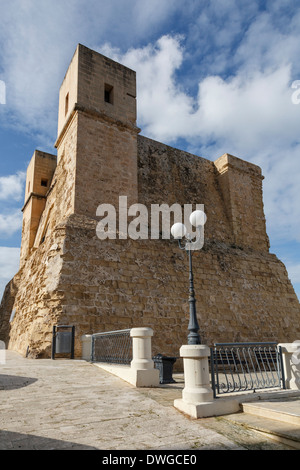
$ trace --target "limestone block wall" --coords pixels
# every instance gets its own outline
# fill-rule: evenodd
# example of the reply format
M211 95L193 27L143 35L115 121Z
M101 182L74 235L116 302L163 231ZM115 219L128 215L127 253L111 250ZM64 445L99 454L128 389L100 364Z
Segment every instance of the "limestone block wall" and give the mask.
M79 62L78 51L78 47L77 47L66 73L62 84L59 91L59 98L58 121L58 131L57 138L59 138L63 131L66 124L72 116L74 107L78 100L78 70ZM59 155L58 160L59 162Z
M75 213L84 214L95 218L98 205L104 203L113 204L117 209L120 195L127 195L131 204L137 202L137 157L136 130L108 122L98 117L85 112L79 111L78 116L76 169L75 196Z
M73 146L72 158L74 167L72 177L67 180L72 181L74 194L74 212L95 217L98 205L102 203L110 203L118 206L118 195L127 195L132 202L137 202L137 149L136 140L139 130L136 126L136 72L79 44L76 50L60 89L57 147L58 151L58 163L64 153L63 147L67 145ZM76 120L76 129L75 134L70 135L70 122Z
M260 251L264 251L269 249L269 240L266 231L266 226L263 205L262 183L263 177L260 168L257 166L228 154L225 154L213 163L218 171L218 181L226 207L226 212L230 222L231 229L234 239L236 245L242 247L251 247Z
M0 309L0 337L10 348L33 357L50 357L51 350L52 328L54 324L70 324L76 327L75 353L78 358L81 354L81 335L95 332L144 326L154 328L153 352L177 356L182 344L186 344L188 331L188 256L178 249L177 243L171 240L99 240L96 234L97 220L89 215L75 214L76 161L73 156L77 145L78 115L75 112L70 128L69 138L62 141L58 149L61 154L53 179L37 234L35 248L6 290ZM227 209L229 206L219 181L219 174L214 163L188 154L140 136L138 140L138 199L150 209L151 203L203 203L208 217L205 227L205 242L202 250L193 254L197 312L202 342L211 346L214 342L264 341L293 342L299 335L299 303L283 264L266 249L267 234L261 243L254 245L255 238L246 239L238 246ZM47 223L49 227L43 243L40 238ZM8 321L13 309L17 311L12 322ZM262 189L257 183L258 197ZM245 220L249 220L249 211Z
M227 154L212 162L138 135L139 131L136 127L135 72L79 45L61 87L60 94L57 147L57 166L53 167L49 186L32 198L27 184L22 243L21 268L6 289L0 308L0 338L7 346L31 357L50 357L53 325L62 324L74 325L76 329L75 355L81 357L81 335L97 332L146 326L154 329L153 354L160 353L178 357L180 347L187 342L189 309L188 302L188 260L175 241L161 239L155 240L109 239L100 241L96 234L98 204L107 203L117 206L119 196L128 196L128 204L139 202L148 208L151 217L151 204L203 204L207 217L204 232L204 247L193 255L197 312L202 342L210 346L217 342L265 341L292 342L300 335L300 306L284 266L269 250L262 199L262 175L259 167ZM42 179L36 164L28 168L28 178ZM13 320L9 322L12 311L16 311Z
M84 46L79 44L76 52L78 55L78 92L77 101L78 105L86 108L93 109L108 118L122 122L128 125L135 125L136 121L136 72Z
M51 327L61 320L60 293L56 291L59 280L60 264L51 261L56 252L56 245L52 246L53 237L48 237L45 242L36 249L29 257L18 273L8 285L3 297L0 308L0 335L8 348L18 351L23 355L27 354L31 357L50 357L51 351ZM13 321L9 323L10 314L15 309L15 315ZM53 234L57 241L59 229L56 229Z
M50 228L44 242L38 243L24 266L13 281L14 289L4 297L0 310L2 321L0 333L12 349L38 357L50 355L52 327L54 323L76 325L76 355L80 357L80 335L97 332L144 326L154 328L153 353L177 355L182 344L186 343L188 319L188 260L186 254L179 250L176 242L169 240L99 240L96 235L97 220L93 217L71 214L70 193L66 193L66 181L74 174L73 149L69 139L58 164L43 216L51 209L48 221ZM244 246L237 247L215 165L211 162L139 136L138 141L138 177L139 201L150 207L152 203L204 203L208 219L205 229L205 243L202 250L194 253L194 270L198 317L202 342L211 345L215 342L255 341L291 342L299 335L299 304L283 264L267 250ZM13 322L7 328L7 319L13 308L17 311ZM42 218L40 228L45 223Z
M269 241L266 231L265 217L263 207L262 182L263 178L260 167L227 154L223 155L214 162L195 156L144 137L138 135L139 197L139 202L147 205L167 203L170 207L173 203L186 204L204 204L207 217L207 223L205 227L206 236L240 247L251 248L260 251L269 251Z
M223 197L218 184L216 169L213 162L152 140L140 135L138 139L138 181L139 193L138 198L140 203L145 204L150 210L151 204L166 204L170 206L175 203L182 205L189 204L204 204L204 209L207 215L207 222L205 226L205 236L217 239L229 244L234 242L233 236Z
M96 332L135 327L139 325L154 328L153 353L177 355L182 344L186 344L188 331L188 257L178 249L177 243L169 240L99 240L96 235L96 220L74 215L57 227L52 234L27 261L26 267L18 276L13 305L16 311L9 333L5 338L11 348L26 354L27 348L31 357L50 356L52 324L67 324L76 326L76 355L80 358L81 350L80 335ZM273 255L230 247L224 243L207 240L204 249L194 253L194 270L198 317L202 342L210 346L215 342L254 341L293 341L299 334L299 305L283 264ZM7 296L2 302L1 312L12 308L11 298ZM4 320L0 326L1 339L5 336Z
M25 263L27 258L34 243L37 231L39 226L41 215L44 209L46 201L44 197L33 196L28 199L25 209L23 211L22 238L20 261L21 265Z

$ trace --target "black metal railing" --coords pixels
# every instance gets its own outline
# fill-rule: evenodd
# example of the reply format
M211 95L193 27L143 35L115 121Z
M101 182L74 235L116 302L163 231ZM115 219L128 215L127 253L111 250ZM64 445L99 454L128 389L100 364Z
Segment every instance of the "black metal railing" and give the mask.
M92 362L103 362L108 363L129 365L132 359L132 339L130 336L130 329L120 330L101 333L92 334L91 359Z
M281 348L275 343L269 342L267 343L217 343L211 350L211 355L210 359L212 386L215 397L219 394L256 390L270 388L284 388L284 383L282 357Z

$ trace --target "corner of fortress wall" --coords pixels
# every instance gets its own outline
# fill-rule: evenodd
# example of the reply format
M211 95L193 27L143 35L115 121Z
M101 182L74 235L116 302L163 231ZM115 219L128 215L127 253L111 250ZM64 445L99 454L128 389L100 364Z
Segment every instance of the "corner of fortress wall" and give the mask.
M176 356L181 345L186 343L188 319L188 269L186 256L172 240L98 240L96 233L97 220L96 211L99 204L108 203L116 206L120 195L128 195L128 205L138 202L150 208L151 204L204 204L207 219L203 250L194 253L194 271L198 318L202 342L211 346L214 342L263 341L293 342L299 334L300 306L284 266L275 255L270 254L263 207L261 170L257 166L226 153L213 162L144 137L136 126L136 81L135 72L79 44L60 89L57 144L57 156L36 152L28 170L24 209L20 270L6 289L0 308L0 337L10 348L33 357L50 357L53 325L62 324L76 325L75 355L81 356L80 336L96 332L144 326L154 328L153 352ZM10 323L11 311L16 312Z

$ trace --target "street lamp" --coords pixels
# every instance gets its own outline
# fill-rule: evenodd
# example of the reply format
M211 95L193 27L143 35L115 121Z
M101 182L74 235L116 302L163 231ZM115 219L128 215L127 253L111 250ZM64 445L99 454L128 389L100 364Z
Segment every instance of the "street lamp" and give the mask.
M174 238L178 240L179 248L188 252L189 260L189 307L190 315L188 329L190 332L188 336L188 344L190 345L201 344L201 339L199 333L199 326L196 314L196 302L194 288L194 284L192 264L192 253L194 250L198 250L202 248L204 242L203 231L203 227L206 221L206 215L202 210L197 210L191 213L189 220L191 224L196 228L196 240L192 241L192 236L188 233L185 225L181 223L175 223L171 228L171 232ZM182 242L183 237L184 241Z

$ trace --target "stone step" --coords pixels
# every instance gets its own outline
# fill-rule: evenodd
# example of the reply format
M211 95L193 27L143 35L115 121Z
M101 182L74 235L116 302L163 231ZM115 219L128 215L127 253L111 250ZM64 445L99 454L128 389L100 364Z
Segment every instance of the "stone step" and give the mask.
M300 450L300 398L294 399L284 399L242 403L241 408L242 412L236 414L224 416L223 418L250 430L253 430L271 439L291 447L291 448Z
M296 425L300 428L300 398L291 399L291 398L276 400L278 399L271 400L247 403L242 403L241 407L244 413L254 415L291 424Z

